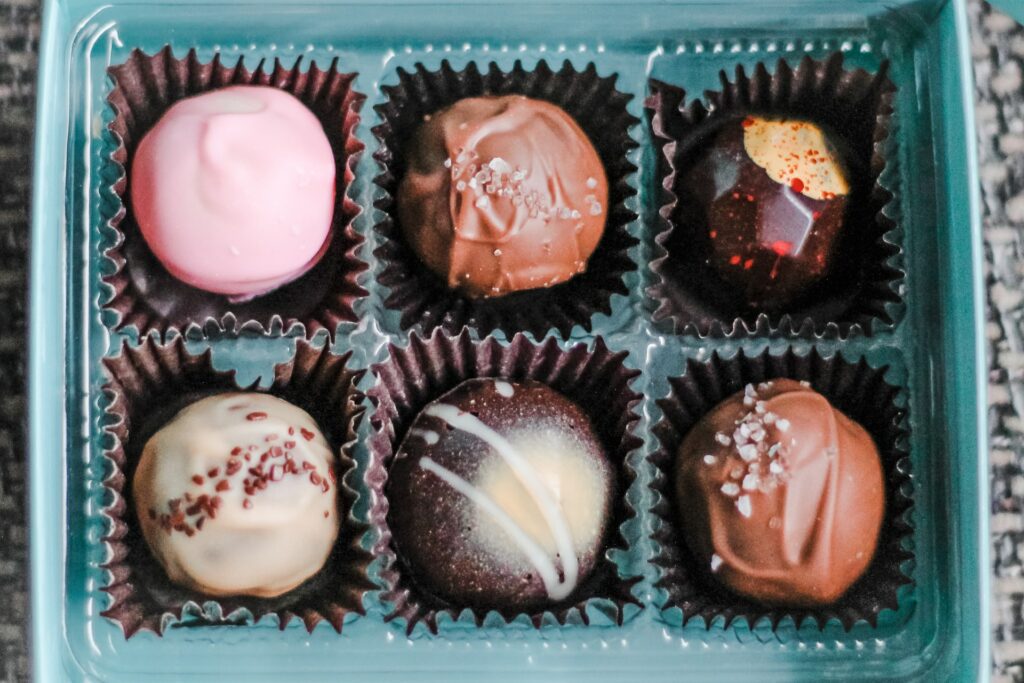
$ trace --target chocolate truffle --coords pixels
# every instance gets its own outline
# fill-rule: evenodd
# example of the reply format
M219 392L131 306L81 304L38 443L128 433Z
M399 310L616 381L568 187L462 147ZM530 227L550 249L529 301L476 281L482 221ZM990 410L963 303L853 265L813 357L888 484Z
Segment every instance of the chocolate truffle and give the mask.
M299 277L317 263L327 248L335 199L335 161L328 139L317 117L294 96L276 88L257 86L232 86L179 101L166 112L140 142L131 162L130 192L132 209L140 231L153 254L173 276L199 289L243 300L265 293Z
M686 545L715 579L739 594L768 605L810 607L835 602L863 574L874 556L885 505L883 474L878 452L868 432L831 406L827 399L803 384L785 378L748 386L718 405L689 432L678 451L676 493Z
M589 421L580 408L550 388L535 381L515 382L491 379L470 379L430 404L415 419L398 450L388 479L389 519L395 547L412 579L423 591L450 606L519 611L539 609L567 600L594 569L602 550L610 514L614 486L612 468Z
M322 568L334 544L340 526L335 485L336 457L311 416L288 402L266 394L228 393L207 397L186 407L147 441L133 479L134 506L146 542L172 582L207 595L276 597L298 586Z
M516 95L467 98L427 118L407 144L407 168L397 191L398 218L404 237L423 263L452 287L472 297L494 297L517 291L548 287L566 281L584 270L603 233L608 206L608 186L602 162L583 130L565 111L553 104Z
M843 227L850 188L848 165L851 154L840 155L836 139L811 122L750 116L726 122L683 178L685 189L692 193L703 212L709 248L708 262L735 291L735 299L758 310L772 311L796 301L829 272Z

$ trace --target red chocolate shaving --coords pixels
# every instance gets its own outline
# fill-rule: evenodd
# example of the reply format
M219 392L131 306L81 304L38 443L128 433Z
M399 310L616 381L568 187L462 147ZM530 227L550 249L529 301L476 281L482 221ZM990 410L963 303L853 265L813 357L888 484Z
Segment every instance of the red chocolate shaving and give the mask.
M246 419L250 421L258 421L266 419L268 417L266 413L261 411L256 411L250 413L246 415Z

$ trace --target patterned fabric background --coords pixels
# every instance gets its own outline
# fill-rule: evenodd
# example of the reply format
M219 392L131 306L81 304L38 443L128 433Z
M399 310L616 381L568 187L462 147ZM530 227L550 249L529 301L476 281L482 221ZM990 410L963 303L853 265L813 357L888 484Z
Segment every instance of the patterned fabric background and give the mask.
M1024 681L1024 411L1024 126L1024 28L986 4L972 0L970 10L974 31L972 47L977 83L977 115L983 189L989 311L987 332L990 343L990 414L992 421L992 536L994 567L993 624L995 681ZM26 650L27 594L24 434L24 381L25 285L35 73L40 13L37 0L0 0L0 588L0 683L27 681L30 674Z

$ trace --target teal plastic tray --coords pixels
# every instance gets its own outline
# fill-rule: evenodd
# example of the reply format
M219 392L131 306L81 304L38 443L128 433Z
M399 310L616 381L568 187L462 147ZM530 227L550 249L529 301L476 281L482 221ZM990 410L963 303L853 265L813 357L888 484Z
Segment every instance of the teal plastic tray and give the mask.
M989 668L988 514L981 252L966 15L962 1L791 0L768 5L752 1L572 2L246 2L49 0L44 15L34 186L29 372L33 667L39 681L279 681L283 680L454 681L508 680L653 681L986 680ZM379 84L395 83L398 66L494 60L507 69L515 60L594 63L602 74L618 73L618 89L634 94L629 111L640 117L649 76L680 85L692 93L716 87L718 70L843 51L848 65L872 68L889 58L897 94L898 187L906 310L896 325L871 337L817 345L892 366L889 379L908 389L912 432L914 581L877 628L793 628L779 636L763 625L675 626L661 619L649 564L635 593L645 606L621 627L444 629L437 637L385 623L377 594L366 596L367 615L349 621L340 635L324 624L308 634L297 620L281 631L271 619L248 625L169 629L161 636L143 632L129 639L100 613L110 602L104 591L105 477L101 359L138 340L133 331L113 332L101 310L101 249L109 242L103 198L110 178L106 68L124 61L133 47L153 52L169 43L179 56L195 47L202 59L311 59L360 73L354 87L369 96L356 134L367 144L351 193L364 210L355 227L368 240L360 255L372 265L361 281L371 294L356 305L360 323L343 325L333 344L362 368L385 358L387 341L404 342L396 314L385 310L371 253L377 242L373 150ZM661 416L653 401L667 393L667 377L681 373L686 359L703 356L713 347L781 348L786 342L755 339L721 345L673 335L651 324L646 297L657 197L648 127L638 124L634 208L641 216L629 228L642 242L631 253L640 268L626 279L630 295L614 297L611 315L596 316L594 335L575 328L571 341L591 341L597 333L644 373L634 388L643 393L638 501L649 504L650 469L641 458L654 447L648 428ZM191 351L212 348L215 367L239 370L239 381L268 380L271 367L294 353L294 338L246 336L189 339ZM367 454L361 444L356 453L362 472Z

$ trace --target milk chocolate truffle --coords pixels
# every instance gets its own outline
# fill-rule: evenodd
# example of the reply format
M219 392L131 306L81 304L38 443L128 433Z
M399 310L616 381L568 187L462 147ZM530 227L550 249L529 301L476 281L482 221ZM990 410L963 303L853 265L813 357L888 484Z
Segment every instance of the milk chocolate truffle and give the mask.
M599 559L609 521L613 491L613 470L589 421L579 407L542 383L472 378L427 406L413 422L391 466L386 490L389 500L389 521L396 550L415 584L428 594L450 606L520 611L539 609L567 600L588 576Z
M254 393L226 393L205 398L186 407L147 441L133 479L134 505L144 538L172 582L210 596L239 596L276 597L298 586L321 569L331 551L339 530L335 477L336 457L313 419L301 409L273 396Z
M464 99L426 119L409 141L407 167L397 192L398 215L404 237L423 263L450 286L472 297L495 297L516 291L550 287L583 272L602 235L608 208L608 186L602 162L587 136L569 114L553 104L516 95Z
M709 248L708 262L736 292L736 299L758 310L770 311L788 305L805 294L810 286L828 275L843 228L850 186L848 166L849 154L842 156L836 147L837 141L812 122L751 116L727 122L685 176L684 183L703 209Z
M836 602L864 572L874 556L885 505L883 474L878 452L868 432L831 406L827 399L801 383L783 378L747 387L718 405L691 430L678 451L677 500L686 542L693 554L715 579L739 594L768 605L811 607Z
M315 265L326 251L333 216L335 192L335 161L328 138L316 116L294 96L276 88L260 86L232 86L182 100L173 105L141 140L132 160L130 189L132 209L146 244L171 275L199 289L243 300L265 293L299 277Z

